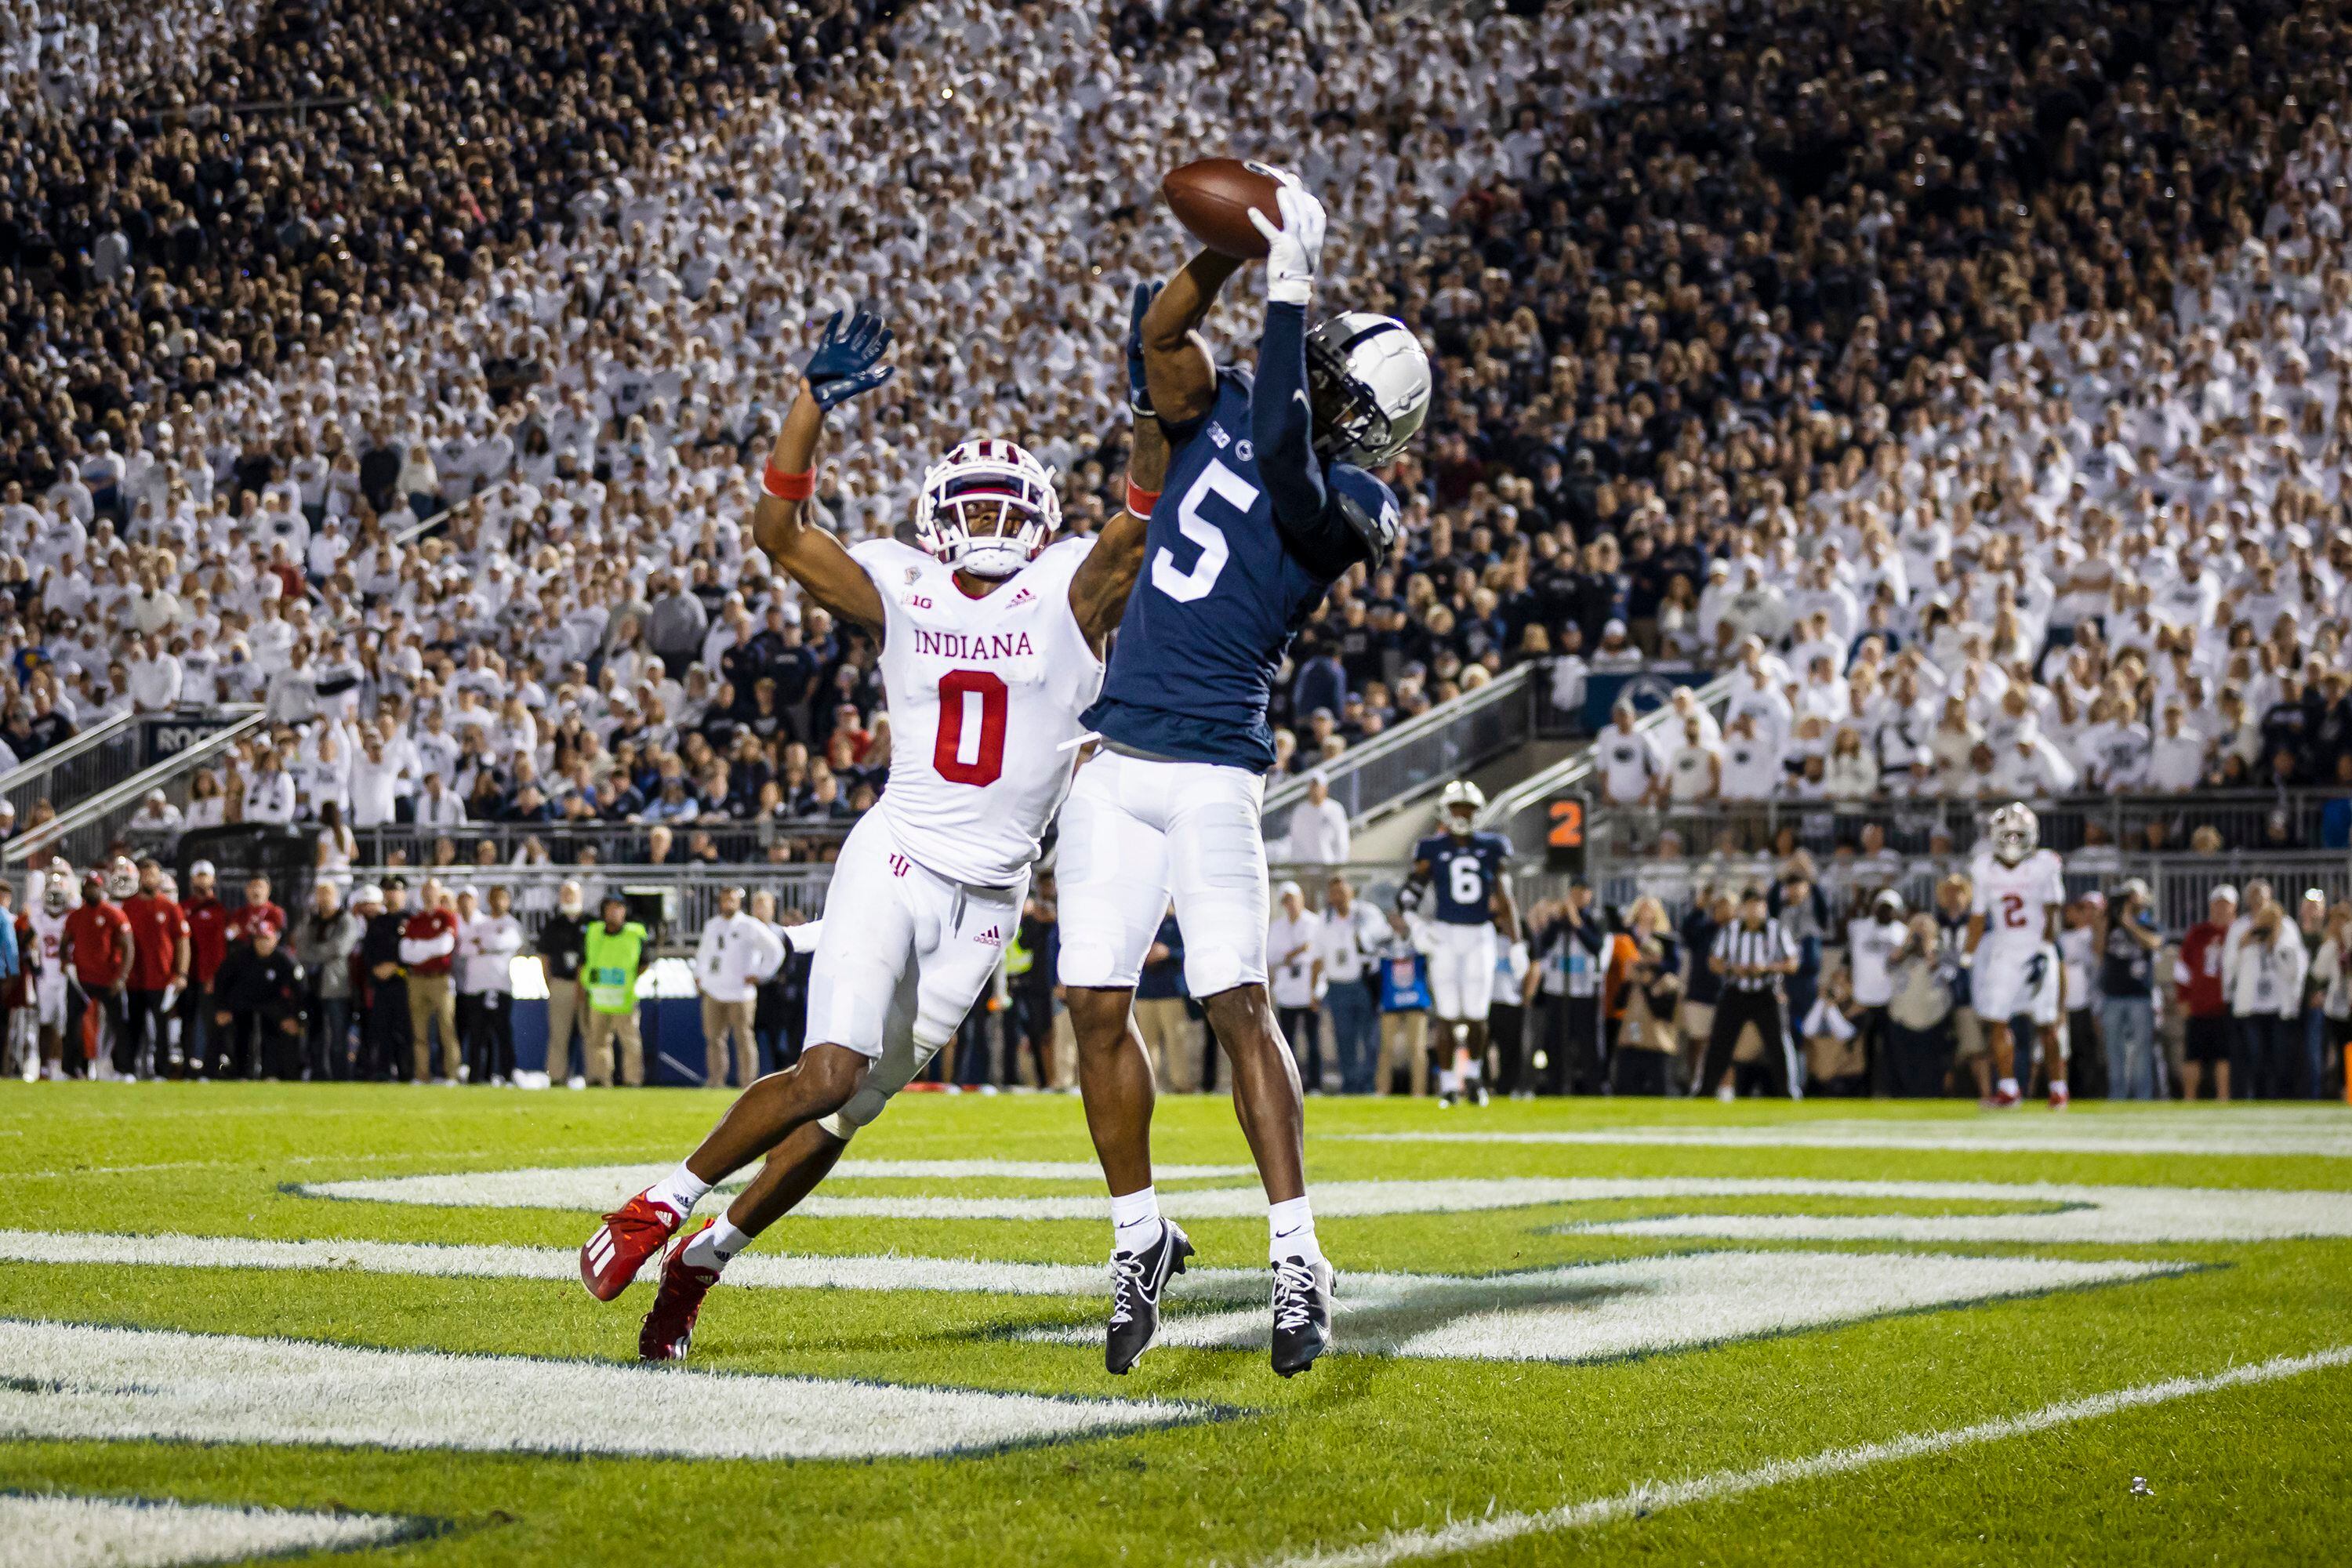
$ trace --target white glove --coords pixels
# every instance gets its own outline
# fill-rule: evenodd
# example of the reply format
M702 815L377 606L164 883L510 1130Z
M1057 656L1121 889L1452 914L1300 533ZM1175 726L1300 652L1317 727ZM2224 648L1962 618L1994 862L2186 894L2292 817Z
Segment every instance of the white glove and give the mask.
M1310 300L1316 266L1327 225L1325 209L1315 196L1297 184L1286 183L1276 192L1282 224L1277 226L1255 206L1248 214L1252 224L1269 242L1266 261L1266 295L1269 301L1304 306Z

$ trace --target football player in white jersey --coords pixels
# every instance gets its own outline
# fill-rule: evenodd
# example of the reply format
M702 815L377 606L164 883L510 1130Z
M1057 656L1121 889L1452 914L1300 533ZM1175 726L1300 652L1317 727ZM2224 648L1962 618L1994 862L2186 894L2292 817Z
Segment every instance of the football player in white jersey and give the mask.
M1023 448L999 438L964 441L926 473L914 524L921 550L883 537L848 548L805 519L824 413L887 379L888 330L861 311L827 323L769 460L752 524L757 543L817 605L878 635L894 740L887 791L842 845L809 979L808 1045L794 1066L748 1086L700 1145L668 1175L609 1215L581 1250L583 1284L601 1300L617 1297L650 1257L666 1247L660 1287L639 1339L646 1360L682 1359L702 1299L729 1258L824 1179L855 1132L929 1063L989 983L1018 923L1039 841L1067 792L1086 730L1078 720L1101 686L1105 647L1122 613L1142 556L1144 520L1124 510L1096 537L1051 542L1061 519L1051 471ZM720 1219L680 1235L694 1205L716 1183L772 1151L768 1165ZM1129 485L1157 484L1167 449L1153 431L1139 431Z
M2031 809L2019 802L1995 810L1990 820L1991 847L1977 863L1968 937L1973 1005L1985 1026L1997 1080L1990 1107L2006 1110L2021 1103L2012 1021L2020 1017L2056 1019L2063 1015L2063 972L2054 943L2062 921L2064 898L2062 863L2054 852L2038 847L2038 822ZM2063 1109L2069 1100L2063 1053L2054 1048L2047 1069L2052 1109Z
M67 921L79 901L78 885L69 865L56 860L41 880L41 894L26 915L32 939L30 952L20 955L32 975L31 988L42 1075L53 1081L64 1076L63 1047L70 1005L68 974L64 957L64 936Z

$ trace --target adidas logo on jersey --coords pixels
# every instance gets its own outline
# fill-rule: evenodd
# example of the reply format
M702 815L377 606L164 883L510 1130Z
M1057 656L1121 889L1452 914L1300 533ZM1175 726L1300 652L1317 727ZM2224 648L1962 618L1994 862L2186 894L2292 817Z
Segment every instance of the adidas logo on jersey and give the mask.
M993 925L975 939L981 944L1001 947L1003 942L1000 928Z
M1034 595L1031 589L1024 585L1008 603L1006 607L1010 609L1034 601Z

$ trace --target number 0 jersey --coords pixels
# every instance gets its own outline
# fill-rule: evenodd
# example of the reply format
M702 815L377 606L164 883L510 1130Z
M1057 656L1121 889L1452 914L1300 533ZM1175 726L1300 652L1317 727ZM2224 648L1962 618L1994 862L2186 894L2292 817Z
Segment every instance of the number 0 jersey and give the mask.
M880 661L891 722L892 748L887 786L878 805L899 852L940 877L977 886L1010 887L1036 858L1043 835L1068 791L1085 728L1079 717L1098 693L1104 672L1069 606L1071 578L1095 542L1082 537L1055 543L984 597L971 598L958 584L952 571L926 552L887 539L865 542L850 552L877 585L887 613Z
M1336 512L1339 495L1373 516L1397 506L1386 486L1367 470L1328 461L1322 470L1333 501L1320 523L1331 558L1313 564L1302 559L1277 527L1251 440L1253 380L1241 371L1222 371L1212 409L1199 421L1167 427L1173 452L1163 489L1148 524L1144 561L1124 616L1100 700L1087 717L1107 741L1148 756L1265 771L1276 757L1266 713L1271 684L1292 636L1319 605L1333 579L1363 552Z
M2048 940L2047 906L2065 902L2062 863L2056 852L2041 848L2013 867L1987 853L1979 856L1974 866L1971 912L1984 917L1986 923L1978 962L1981 968L1988 950L2022 963Z
M1507 839L1494 832L1476 832L1465 838L1444 832L1420 840L1412 858L1430 867L1433 919L1441 924L1475 926L1492 924L1491 900L1503 879L1510 851Z

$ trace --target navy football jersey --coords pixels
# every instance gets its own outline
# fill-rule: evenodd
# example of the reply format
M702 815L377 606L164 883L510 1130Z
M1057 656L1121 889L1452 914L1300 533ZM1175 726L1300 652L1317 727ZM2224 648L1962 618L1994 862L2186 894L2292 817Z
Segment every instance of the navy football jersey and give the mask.
M1510 851L1508 841L1496 832L1476 832L1465 838L1445 832L1421 839L1414 849L1414 860L1430 868L1433 916L1439 923L1470 925L1487 924L1493 920L1491 902L1495 891L1502 885Z
M1365 552L1333 516L1330 559L1310 564L1277 528L1250 441L1252 378L1241 370L1222 371L1213 407L1202 420L1169 427L1171 462L1147 529L1144 561L1123 617L1099 699L1083 719L1109 742L1154 757L1230 765L1262 773L1273 764L1276 749L1266 714L1271 685L1291 638L1321 602L1331 581ZM1326 461L1326 484L1375 517L1397 508L1388 487L1362 468Z

